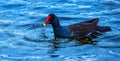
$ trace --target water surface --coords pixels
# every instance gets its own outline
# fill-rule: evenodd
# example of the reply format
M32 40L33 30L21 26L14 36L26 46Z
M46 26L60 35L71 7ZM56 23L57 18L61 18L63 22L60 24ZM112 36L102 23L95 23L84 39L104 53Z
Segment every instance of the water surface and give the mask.
M82 0L0 0L0 61L119 61L120 59L120 11L120 0L86 0L88 1ZM99 25L110 26L112 29L112 31L104 33L91 40L93 41L97 41L96 44L88 44L80 45L80 43L78 40L58 39L58 40L54 42L54 36L52 28L49 24L46 28L40 28L40 25L45 21L46 17L49 13L53 13L57 15L60 20L61 24L65 26L71 24L95 18L100 18Z

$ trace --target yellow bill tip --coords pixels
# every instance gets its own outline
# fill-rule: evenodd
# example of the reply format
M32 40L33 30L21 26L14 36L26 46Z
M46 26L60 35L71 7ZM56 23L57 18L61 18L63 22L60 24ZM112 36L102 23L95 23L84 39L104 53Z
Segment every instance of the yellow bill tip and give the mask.
M44 23L41 25L45 26L48 25Z
M44 27L48 24L43 23L41 26L42 27Z

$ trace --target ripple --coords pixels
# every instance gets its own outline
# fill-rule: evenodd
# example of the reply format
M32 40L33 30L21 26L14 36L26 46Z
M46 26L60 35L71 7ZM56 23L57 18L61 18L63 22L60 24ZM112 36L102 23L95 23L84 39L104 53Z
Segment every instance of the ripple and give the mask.
M0 54L0 57L3 58L16 60L21 59L27 60L30 59L41 59L43 57L37 56L31 56L19 57L11 57L5 54Z
M98 0L90 0L86 1L82 0L71 0L69 1L76 2L80 2L84 3L82 2L87 3L87 2L90 3L95 2L96 3L100 1Z
M99 2L105 5L112 6L120 6L120 2L116 0L104 0L106 1L101 1Z
M16 21L10 20L0 20L0 27L3 28L7 27L14 23Z
M78 8L92 8L92 6L87 6L79 5Z
M120 42L109 42L111 41L107 42L100 42L98 43L98 47L105 48L120 48L120 45L119 44Z
M63 6L77 6L77 4L72 4L67 3L63 4Z
M6 23L4 24L14 23L16 21L10 20L0 20L0 23Z
M69 20L67 21L72 20L83 19L81 18L77 18L73 17L75 18L71 17L58 17L62 20Z
M5 0L6 4L23 4L30 3L23 0L10 0L6 2Z
M56 9L61 8L63 7L59 5L57 5L59 6L55 5L51 5L48 7L53 8L58 8Z
M32 9L34 10L40 10L45 8L49 6L46 5L40 5L42 6L37 6Z
M25 5L27 2L20 0L11 0L13 1L9 1L1 5L1 7L5 8L8 9L6 8L12 9L10 8L14 9L24 6L25 6Z
M13 45L13 44L1 41L0 43L0 47L5 46L12 48L16 48L17 47ZM2 49L3 49L3 48L2 47Z
M114 21L110 21L114 24L118 24L119 25L120 24L120 20L116 20Z
M18 7L16 8L24 6L23 4L10 4L6 5L0 6L7 9L7 8L11 9L9 8L14 8Z
M82 14L83 14L86 15L84 14L89 15L102 15L100 14L105 15L116 15L120 14L119 10L120 8L116 8L118 9L106 10L104 10L96 12L83 13L79 13Z
M20 23L22 24L16 25L16 28L23 29L29 29L30 30L40 28L41 24L33 23L26 23L26 24L22 22Z

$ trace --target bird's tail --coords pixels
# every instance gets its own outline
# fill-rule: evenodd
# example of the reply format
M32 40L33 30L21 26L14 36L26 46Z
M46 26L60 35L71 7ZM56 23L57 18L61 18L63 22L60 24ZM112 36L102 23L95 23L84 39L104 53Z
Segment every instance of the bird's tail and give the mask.
M94 29L97 31L102 32L112 31L111 30L110 26L98 26Z

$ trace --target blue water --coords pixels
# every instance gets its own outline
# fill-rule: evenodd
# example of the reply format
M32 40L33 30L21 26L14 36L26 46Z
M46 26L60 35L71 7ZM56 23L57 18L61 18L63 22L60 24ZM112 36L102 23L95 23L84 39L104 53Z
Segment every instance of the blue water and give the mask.
M120 61L120 0L0 0L0 61ZM59 18L62 25L67 25L75 23L80 22L94 18L100 18L99 25L110 26L112 29L112 31L104 33L91 40L97 41L98 42L94 45L95 44L89 44L79 45L79 41L78 40L74 40L70 41L67 39L58 39L55 43L54 40L54 36L52 27L49 25L44 28L40 28L41 24L45 21L46 17L46 16L51 13L52 13L56 14Z

